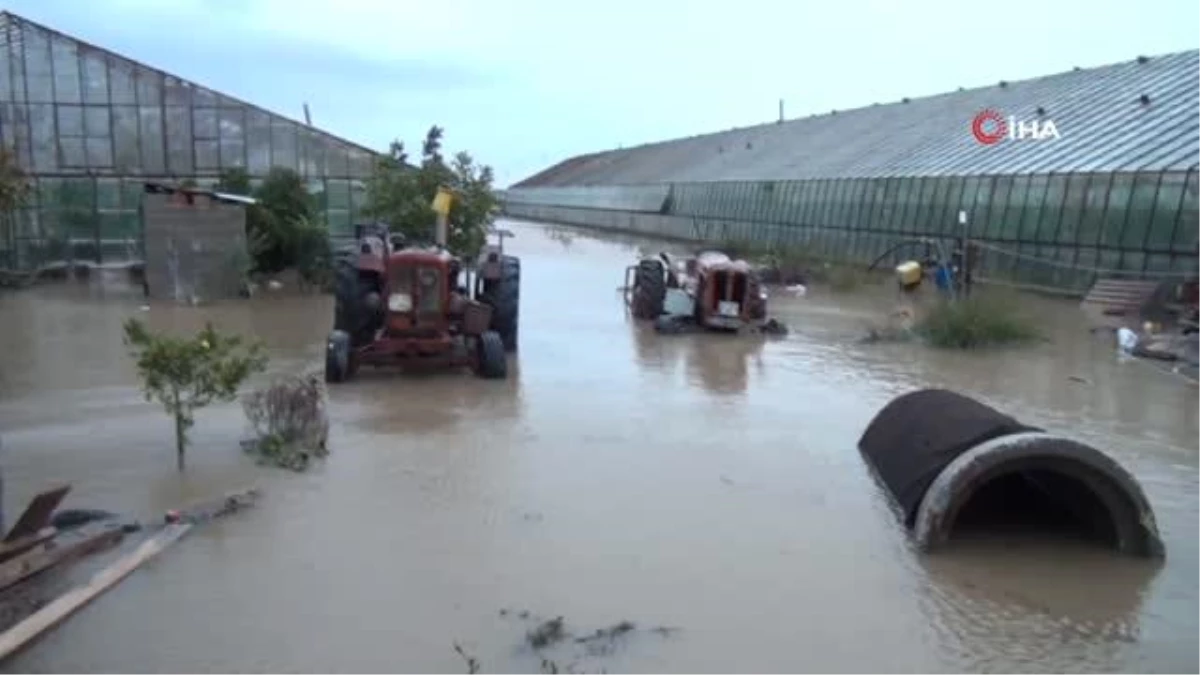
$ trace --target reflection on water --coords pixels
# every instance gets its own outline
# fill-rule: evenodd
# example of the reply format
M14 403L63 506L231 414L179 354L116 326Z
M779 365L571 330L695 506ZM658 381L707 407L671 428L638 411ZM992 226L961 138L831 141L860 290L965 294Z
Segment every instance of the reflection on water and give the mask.
M236 448L246 425L236 404L200 413L185 477L175 473L169 422L159 409L142 401L119 332L124 318L139 315L160 329L192 331L207 321L265 340L277 371L318 368L333 309L329 298L271 294L205 308L142 304L139 294L75 283L0 295L0 428L9 512L52 481L73 481L70 505L111 508L147 518L181 502L257 482L267 493L261 508L199 531L10 664L15 670L232 671L462 671L450 643L459 641L491 671L531 671L541 665L536 655L517 649L526 628L499 618L499 608L525 608L591 629L623 620L681 627L671 639L630 639L592 668L633 671L1193 671L1197 670L1197 394L1189 384L1115 360L1112 346L1085 333L1068 302L1028 301L1053 341L1030 349L980 354L937 352L900 344L857 345L862 325L895 300L883 290L842 297L814 287L807 298L771 297L772 308L794 331L784 339L745 339L721 335L661 336L628 320L617 289L640 244L654 252L670 246L511 222L508 247L523 257L522 347L505 382L484 381L465 372L410 375L364 370L358 380L331 389L331 459L302 476L257 467ZM925 385L959 389L1031 423L1090 442L1112 453L1141 479L1158 516L1169 555L1161 569L1060 542L968 540L935 557L917 556L854 447L866 423L892 396Z
M659 335L649 323L630 321L630 329L634 339L638 362L643 369L677 379L681 372L680 367L682 363L683 382L710 393L734 395L746 392L752 370L760 375L763 371L763 349L768 339L761 336L740 336L718 333L675 335Z

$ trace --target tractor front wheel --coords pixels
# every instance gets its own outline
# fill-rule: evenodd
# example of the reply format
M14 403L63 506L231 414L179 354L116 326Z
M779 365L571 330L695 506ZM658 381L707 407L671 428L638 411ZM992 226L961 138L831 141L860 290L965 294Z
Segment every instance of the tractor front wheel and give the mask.
M499 333L495 331L486 331L478 337L476 342L477 354L477 374L481 377L487 379L504 379L507 375L507 358L504 343Z
M333 330L327 341L325 359L325 381L331 383L342 383L352 376L352 364L351 343L349 334L342 330Z

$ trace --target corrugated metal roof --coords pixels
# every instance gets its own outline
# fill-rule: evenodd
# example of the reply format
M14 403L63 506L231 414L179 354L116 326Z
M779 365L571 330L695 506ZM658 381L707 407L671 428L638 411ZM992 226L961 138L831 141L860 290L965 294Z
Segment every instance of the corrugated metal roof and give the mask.
M882 177L913 175L974 175L1090 171L1185 170L1200 163L1200 49L1104 66L882 105L571 158L512 187L607 185L738 180ZM973 118L987 108L1022 121L1052 121L1061 137L1047 140L1004 140L994 145L981 145L970 132Z

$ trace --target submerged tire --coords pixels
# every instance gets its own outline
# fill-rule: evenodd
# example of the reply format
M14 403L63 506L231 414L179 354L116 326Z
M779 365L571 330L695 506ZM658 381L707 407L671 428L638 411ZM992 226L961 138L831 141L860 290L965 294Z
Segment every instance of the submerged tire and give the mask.
M493 280L485 280L480 301L490 305L493 309L491 329L498 333L507 352L514 352L518 350L519 327L520 281L521 270L519 257L505 255L501 257L501 277Z
M346 381L351 375L351 351L350 336L343 330L334 330L330 335L327 341L325 359L325 381L329 383L340 383Z
M495 331L487 331L479 336L477 343L478 355L478 367L477 374L484 379L504 379L507 375L507 358L502 337Z
M635 318L646 320L655 319L663 314L666 295L665 267L661 261L656 259L647 259L639 262L635 272L631 312Z

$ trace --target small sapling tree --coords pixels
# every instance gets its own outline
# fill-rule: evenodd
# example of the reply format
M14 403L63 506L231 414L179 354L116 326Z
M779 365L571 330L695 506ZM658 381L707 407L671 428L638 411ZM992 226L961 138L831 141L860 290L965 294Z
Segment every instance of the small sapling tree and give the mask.
M247 343L241 337L221 334L210 324L193 337L183 338L153 333L141 321L131 318L124 325L125 343L131 347L147 401L158 400L175 423L178 470L184 471L188 430L193 426L195 411L215 401L231 401L236 399L238 390L248 377L265 369L267 360L259 343Z

